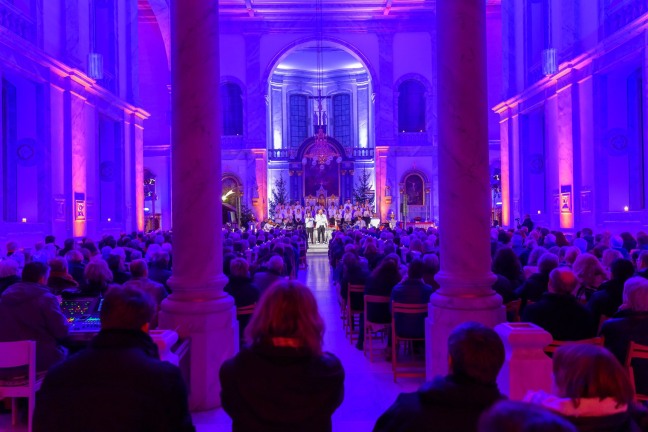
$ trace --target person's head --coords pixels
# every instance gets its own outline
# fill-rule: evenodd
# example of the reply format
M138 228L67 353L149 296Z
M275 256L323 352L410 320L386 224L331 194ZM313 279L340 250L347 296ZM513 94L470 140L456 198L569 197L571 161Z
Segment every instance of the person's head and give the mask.
M588 249L588 245L587 241L583 238L577 238L573 240L573 246L578 248L581 253L585 253Z
M579 248L574 246L570 246L572 247L567 247L565 248L564 259L565 263L570 266L574 263L578 256L582 254Z
M623 257L622 253L618 250L614 249L607 249L602 252L602 254L601 263L604 268L608 269L611 267L611 263L616 260L619 259L623 258Z
M116 286L107 290L103 297L103 301L100 313L101 326L103 330L109 329L136 330L148 331L148 326L155 313L156 306L152 298L145 291L131 287L126 287Z
M500 370L504 363L505 355L504 345L495 331L481 324L473 322L467 322L456 327L449 336L448 343L448 350L450 369L452 375L471 379L484 384L495 384Z
M423 262L419 259L414 259L408 264L407 274L409 279L422 279L425 273L425 268Z
M601 278L606 279L606 273L598 259L593 255L587 253L578 256L572 267L575 274L581 284L593 287L597 287L602 282Z
M104 260L100 259L94 259L87 264L84 270L84 276L87 282L89 283L101 285L109 283L113 280L113 275L108 265Z
M505 400L497 403L481 415L478 426L478 432L577 432L577 428L570 422L566 419L538 405L521 402Z
M546 275L550 275L551 271L558 267L559 263L558 257L556 255L547 252L547 253L543 254L538 261L537 265L538 269L538 273Z
M578 286L578 280L573 271L565 267L558 267L551 271L549 275L548 292L563 295L572 295Z
M316 301L310 289L295 280L275 283L264 292L248 325L245 330L245 339L250 346L257 345L273 345L277 339L292 340L296 345L313 355L320 355L322 351L322 344L325 327L323 319L320 315Z
M144 278L148 277L148 269L146 261L143 259L135 259L130 264L130 271L133 278Z
M571 399L575 407L579 407L581 399L599 399L612 398L620 406L628 405L634 400L634 392L626 371L610 351L602 347L589 344L572 344L560 347L553 356L553 370L556 389L559 397Z
M624 282L634 275L634 267L631 261L621 258L612 262L610 269L611 273L613 279L620 280Z
M45 244L54 244L55 242L55 236L51 235L47 235L45 238Z
M501 275L510 280L516 280L520 278L522 271L520 260L514 251L509 248L500 248L496 253L492 265L492 269L494 273Z
M623 303L621 308L637 312L648 312L648 280L640 276L632 277L627 280L624 285L623 296Z
M80 251L76 250L69 250L65 255L66 260L69 262L75 263L79 263L83 262L83 255Z
M234 258L230 263L230 275L234 277L249 277L248 268L249 270L248 264L246 260L242 258Z
M427 254L423 256L424 273L434 275L440 270L439 263L439 257L435 254Z
M278 274L282 274L284 269L284 263L283 258L277 255L271 257L268 261L267 266L268 270L270 270Z
M538 261L541 256L548 252L546 248L542 247L536 247L530 252L527 264L529 266L534 266L538 265Z
M22 271L22 276L21 278L23 282L38 283L44 285L47 283L49 272L49 268L46 264L39 262L32 262L25 265Z
M68 271L68 264L65 258L61 257L53 257L55 258L51 258L48 262L51 272L62 273L67 273Z
M10 241L6 243L6 246L7 254L12 254L18 251L18 243L14 241Z
M14 260L10 259L0 261L0 278L4 278L14 276L19 276L19 267L18 263Z

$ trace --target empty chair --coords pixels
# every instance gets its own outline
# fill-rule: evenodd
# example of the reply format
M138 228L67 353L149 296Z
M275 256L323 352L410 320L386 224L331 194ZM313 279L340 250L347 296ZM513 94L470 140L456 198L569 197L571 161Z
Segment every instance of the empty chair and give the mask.
M31 432L32 428L32 421L35 403L35 393L40 387L42 380L37 379L36 370L36 341L18 341L16 342L4 342L0 343L0 368L6 368L27 367L27 376L14 380L0 381L0 398L12 398L12 425L15 425L17 420L17 409L16 398L21 397L28 398L28 431Z

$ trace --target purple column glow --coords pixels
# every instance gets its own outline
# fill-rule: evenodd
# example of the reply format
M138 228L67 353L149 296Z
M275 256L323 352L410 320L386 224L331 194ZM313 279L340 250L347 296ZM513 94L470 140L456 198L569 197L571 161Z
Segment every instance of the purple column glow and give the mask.
M438 0L437 5L439 86L439 181L441 245L441 272L436 276L441 288L432 296L426 329L427 347L426 357L428 378L447 372L447 338L455 326L466 321L476 321L492 327L505 319L500 297L490 289L496 277L490 272L490 194L488 140L488 116L486 66L486 31L485 0Z
M221 164L219 118L219 30L217 2L211 0L173 1L172 4L172 148L173 274L169 281L173 294L161 305L160 326L167 329L178 329L180 337L191 337L191 363L190 408L195 411L212 409L220 405L218 371L223 361L234 354L238 345L238 332L233 299L222 291L227 280L222 271L222 255Z

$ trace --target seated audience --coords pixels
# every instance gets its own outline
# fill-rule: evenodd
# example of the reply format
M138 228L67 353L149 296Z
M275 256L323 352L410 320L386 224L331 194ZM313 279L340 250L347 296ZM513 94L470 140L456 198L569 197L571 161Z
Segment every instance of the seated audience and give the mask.
M4 260L0 260L0 294L6 290L10 286L20 281L19 270L19 265L15 260L9 259Z
M158 322L158 313L161 302L167 297L168 293L162 284L151 280L148 276L148 269L146 261L142 259L138 259L130 262L130 271L132 279L123 284L124 287L128 287L137 288L147 293L156 303L156 310L150 324L152 329L156 329Z
M234 357L223 364L220 370L221 394L222 407L233 420L232 431L289 431L332 432L331 416L343 399L344 372L340 361L333 355L322 351L324 324L312 292L305 286L295 281L285 281L274 284L264 294L245 332L247 345Z
M261 294L277 281L284 279L283 275L284 269L284 263L282 257L275 255L270 258L264 268L254 274L253 281Z
M634 275L634 267L631 261L621 258L611 263L611 279L601 284L598 291L592 294L588 302L587 307L592 311L596 323L600 321L601 316L612 317L617 311L623 302L623 291L625 282Z
M391 295L391 301L395 303L416 304L427 304L433 291L432 287L424 283L423 278L423 265L422 261L416 259L409 263L407 277L393 288ZM424 327L425 315L411 315L397 314L394 318L393 324L396 328L396 332L400 337L415 338L424 338Z
M521 265L518 257L512 249L508 248L501 248L496 253L492 265L492 271L498 277L492 288L502 297L504 303L507 303L515 299L514 290L522 284L523 280L523 274Z
M648 250L642 250L637 260L636 264L637 268L637 272L636 275L648 279Z
M48 279L49 269L45 263L33 262L26 265L22 272L22 281L12 285L4 291L0 297L0 342L6 342L28 340L36 341L36 365L38 371L45 371L54 364L65 358L66 350L59 345L57 341L68 335L68 323L66 317L62 314L58 300L46 285Z
M549 274L548 293L543 294L539 301L526 307L522 314L522 321L534 323L549 332L555 340L566 341L587 339L595 336L596 328L591 312L577 301L573 294L578 285L578 281L574 273L566 267L558 267Z
M618 313L604 323L601 329L601 334L604 338L605 346L614 354L621 364L625 365L630 341L644 345L648 345L648 280L641 277L632 277L625 282L623 293L623 302ZM644 360L637 360L633 365L637 390L640 394L648 394L648 362Z
M157 347L148 334L149 324L155 309L154 303L150 296L139 289L124 287L112 287L105 295L100 314L101 330L88 347L50 370L37 394L37 401L34 416L34 431L52 431L79 432L91 430L95 432L194 431L188 407L187 390L179 369L171 363L160 361Z
M170 258L168 253L164 252L158 252L153 254L152 258L149 262L149 278L154 281L163 284L167 290L167 292L171 292L170 288L167 283L168 279L171 277L172 273L169 269L169 262Z
M401 393L396 400L378 420L374 428L374 432L424 431L447 432L469 432L476 431L479 417L482 413L504 397L499 391L496 381L500 370L504 363L505 355L503 343L495 331L477 323L464 323L453 330L448 339L449 374L444 377L439 376L421 386L415 393Z
M73 278L79 286L83 286L85 283L85 279L84 275L86 263L85 265L84 260L82 253L77 250L71 250L66 253L65 257L68 263L68 272Z
M259 298L259 291L250 278L248 268L248 264L246 260L242 258L235 258L230 263L230 274L229 281L225 286L224 291L232 296L235 301L236 307L242 307L251 305L257 302Z
M550 253L546 253L539 258L537 268L538 272L533 274L515 291L515 295L521 299L521 309L522 311L528 302L537 302L548 289L549 279L549 275L554 269L558 267L558 257Z
M574 293L577 299L584 301L589 299L594 292L596 292L601 284L609 278L598 259L594 255L586 253L578 256L575 261L572 267L573 271L577 278L579 283L579 287Z
M579 431L618 431L631 432L640 430L634 421L629 410L634 401L634 393L626 371L612 354L604 348L587 344L573 344L560 347L553 356L553 367L555 395L542 392L529 393L525 400L545 407L565 417L573 423Z
M68 273L68 264L65 258L58 256L49 260L50 273L48 278L47 285L55 295L60 295L64 289L75 288L79 286L75 279Z
M423 256L424 274L423 279L426 284L431 286L435 291L440 287L439 283L435 279L435 275L439 272L440 268L439 259L436 254L427 254Z
M502 401L497 403L480 417L479 423L478 432L578 432L575 426L567 420L561 416L553 413L547 409L534 404L511 401Z
M112 272L113 276L112 280L117 284L122 284L126 282L132 278L131 274L126 270L125 259L125 251L121 248L116 248L110 254L106 261L111 272Z

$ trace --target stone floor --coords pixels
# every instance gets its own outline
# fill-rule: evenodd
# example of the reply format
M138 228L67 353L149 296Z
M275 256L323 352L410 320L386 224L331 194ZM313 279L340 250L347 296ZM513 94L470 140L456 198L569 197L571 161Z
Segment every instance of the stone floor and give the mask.
M358 432L371 431L376 419L394 400L401 391L412 391L419 386L422 380L399 378L399 383L394 383L390 364L381 357L374 357L373 363L351 344L345 336L339 314L339 310L335 293L330 284L328 260L325 254L311 251L308 256L309 269L300 271L299 279L304 282L314 291L320 307L320 311L326 323L325 350L332 352L342 361L346 373L344 402L333 416L333 428L335 432ZM231 420L221 409L193 414L193 420L199 432L223 432L231 430ZM0 415L0 431L25 431L25 426L11 428L9 415Z

